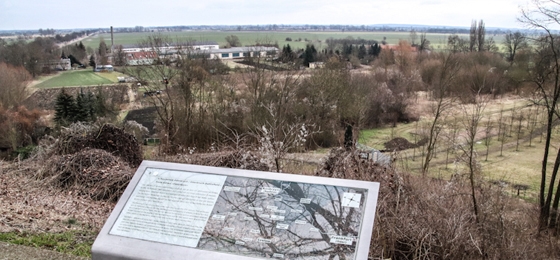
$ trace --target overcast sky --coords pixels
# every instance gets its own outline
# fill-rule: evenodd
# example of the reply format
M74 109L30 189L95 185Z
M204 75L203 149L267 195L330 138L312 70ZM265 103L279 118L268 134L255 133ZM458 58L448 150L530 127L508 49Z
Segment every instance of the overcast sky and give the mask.
M347 24L360 25L383 24L407 24L457 26L469 27L472 19L483 19L487 27L524 28L516 21L520 6L525 6L530 0L426 0L422 1L410 0L240 0L200 0L196 1L148 0L123 1L111 0L81 1L77 0L0 0L0 30L6 30L50 28L59 29L84 28L131 27L138 26L208 25L285 24Z

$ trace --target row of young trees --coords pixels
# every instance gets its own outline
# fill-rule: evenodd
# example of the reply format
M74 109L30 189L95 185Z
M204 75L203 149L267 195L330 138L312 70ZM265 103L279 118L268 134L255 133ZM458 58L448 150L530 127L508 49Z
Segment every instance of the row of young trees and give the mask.
M490 120L483 126L487 98L508 91L519 91L521 87L529 88L529 92L535 94L528 97L536 107L536 111L544 110L544 146L539 193L539 231L551 230L555 235L559 232L558 208L560 204L560 181L557 176L560 165L560 150L556 153L556 158L552 161L552 146L555 135L554 129L560 117L558 103L560 96L560 37L550 28L559 24L557 15L560 11L560 5L556 1L542 0L535 0L527 7L522 9L519 21L531 28L538 29L540 33L529 45L527 36L518 32L508 32L504 40L505 52L503 61L492 57L497 53L493 40L485 38L483 21L472 23L469 41L455 36L449 36L449 54L437 54L442 57L437 62L431 61L420 68L420 72L433 100L431 120L426 128L427 143L423 154L422 167L424 175L429 172L431 161L434 155L440 134L450 128L445 118L452 116L448 109L453 102L460 101L466 105L462 108L464 120L461 124L464 131L462 135L464 139L457 148L462 151L461 159L467 167L471 191L473 210L476 222L480 222L480 212L477 188L481 172L476 153L474 144L485 131L487 141L491 133ZM520 134L525 126L531 139L538 123L537 115L514 114L510 118L509 131L505 130L506 126L501 112L497 136L502 144L508 136L516 135L518 149ZM516 130L510 129L514 126L516 120ZM548 166L552 163L552 169Z

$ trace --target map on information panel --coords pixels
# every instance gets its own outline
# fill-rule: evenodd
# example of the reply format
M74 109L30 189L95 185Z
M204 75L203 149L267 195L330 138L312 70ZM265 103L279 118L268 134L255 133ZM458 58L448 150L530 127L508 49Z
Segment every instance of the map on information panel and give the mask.
M114 235L181 246L252 257L286 259L355 259L363 217L367 190L365 189L294 182L219 175L184 171L147 168L111 229L109 233Z

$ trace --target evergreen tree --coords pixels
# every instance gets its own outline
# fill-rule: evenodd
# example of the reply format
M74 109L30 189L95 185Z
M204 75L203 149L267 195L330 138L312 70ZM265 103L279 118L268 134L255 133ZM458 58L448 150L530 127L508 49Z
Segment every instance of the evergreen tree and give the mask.
M381 47L378 43L374 43L376 44L372 45L370 52L372 56L377 57L378 57L381 52Z
M352 54L353 50L353 48L352 44L350 44L344 43L343 46L343 53L345 57L346 57Z
M94 69L96 66L96 64L94 55L92 54L90 57L89 61L89 65L93 67Z
M81 89L80 91L77 95L75 104L76 111L73 120L75 122L85 122L90 121L90 116L89 112L92 106L90 102L88 102L87 97L83 92Z
M305 50L303 56L304 61L303 62L305 66L309 66L309 63L314 62L317 52L314 46L312 45L307 45Z
M283 47L282 52L282 56L281 54L282 59L284 62L289 61L293 61L294 56L290 46L288 43L288 45Z
M366 52L366 48L364 44L363 43L360 47L359 45L358 52L358 58L360 59L364 59L366 55L367 51Z
M55 115L54 120L56 124L64 126L68 125L74 121L76 106L73 96L69 95L63 88L62 90L56 99L55 106Z
M85 51L86 51L86 49L82 42L80 40L78 47L80 50Z
M92 122L96 121L98 112L97 113L96 104L97 100L96 96L92 93L88 91L86 98L88 106L86 107L88 108L87 111L89 121L93 121Z
M93 110L96 116L101 117L111 117L116 115L115 111L111 107L106 104L106 99L102 91L101 87L99 87L97 93L92 100L93 100Z
M73 53L76 58L80 61L83 61L88 58L87 57L86 47L83 45L81 41L80 42L77 47L77 51L74 53Z

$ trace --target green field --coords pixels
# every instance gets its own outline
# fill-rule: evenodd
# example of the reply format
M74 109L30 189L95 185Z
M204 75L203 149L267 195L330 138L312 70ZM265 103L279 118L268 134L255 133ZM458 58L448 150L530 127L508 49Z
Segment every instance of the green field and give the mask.
M298 48L304 48L306 44L305 39L307 39L319 49L324 48L326 45L324 41L329 38L341 39L349 37L381 41L385 38L387 43L392 44L396 44L401 40L409 40L409 32L328 32L311 32L295 31L291 32L285 31L278 32L242 31L186 31L182 32L169 32L153 33L149 32L137 33L118 33L114 34L114 41L115 45L122 44L137 44L149 36L157 34L167 37L174 41L187 41L191 40L202 41L217 41L221 47L226 44L225 37L232 34L238 36L242 45L253 45L257 42L277 42L280 47L289 44L293 47ZM447 38L450 34L442 34L430 33L426 35L433 47L440 46L447 43ZM102 34L82 41L87 47L98 48L101 37L110 45L110 34ZM504 40L502 35L488 36L486 38L493 37L496 43L500 43ZM292 38L292 41L285 41L287 37ZM300 38L302 41L295 41ZM467 37L466 34L461 36Z
M40 83L35 86L37 88L55 88L59 87L82 86L108 84L109 84L118 82L117 77L123 74L116 72L101 72L97 73L90 70L81 70L77 71L70 71L62 72L57 75L46 80Z

